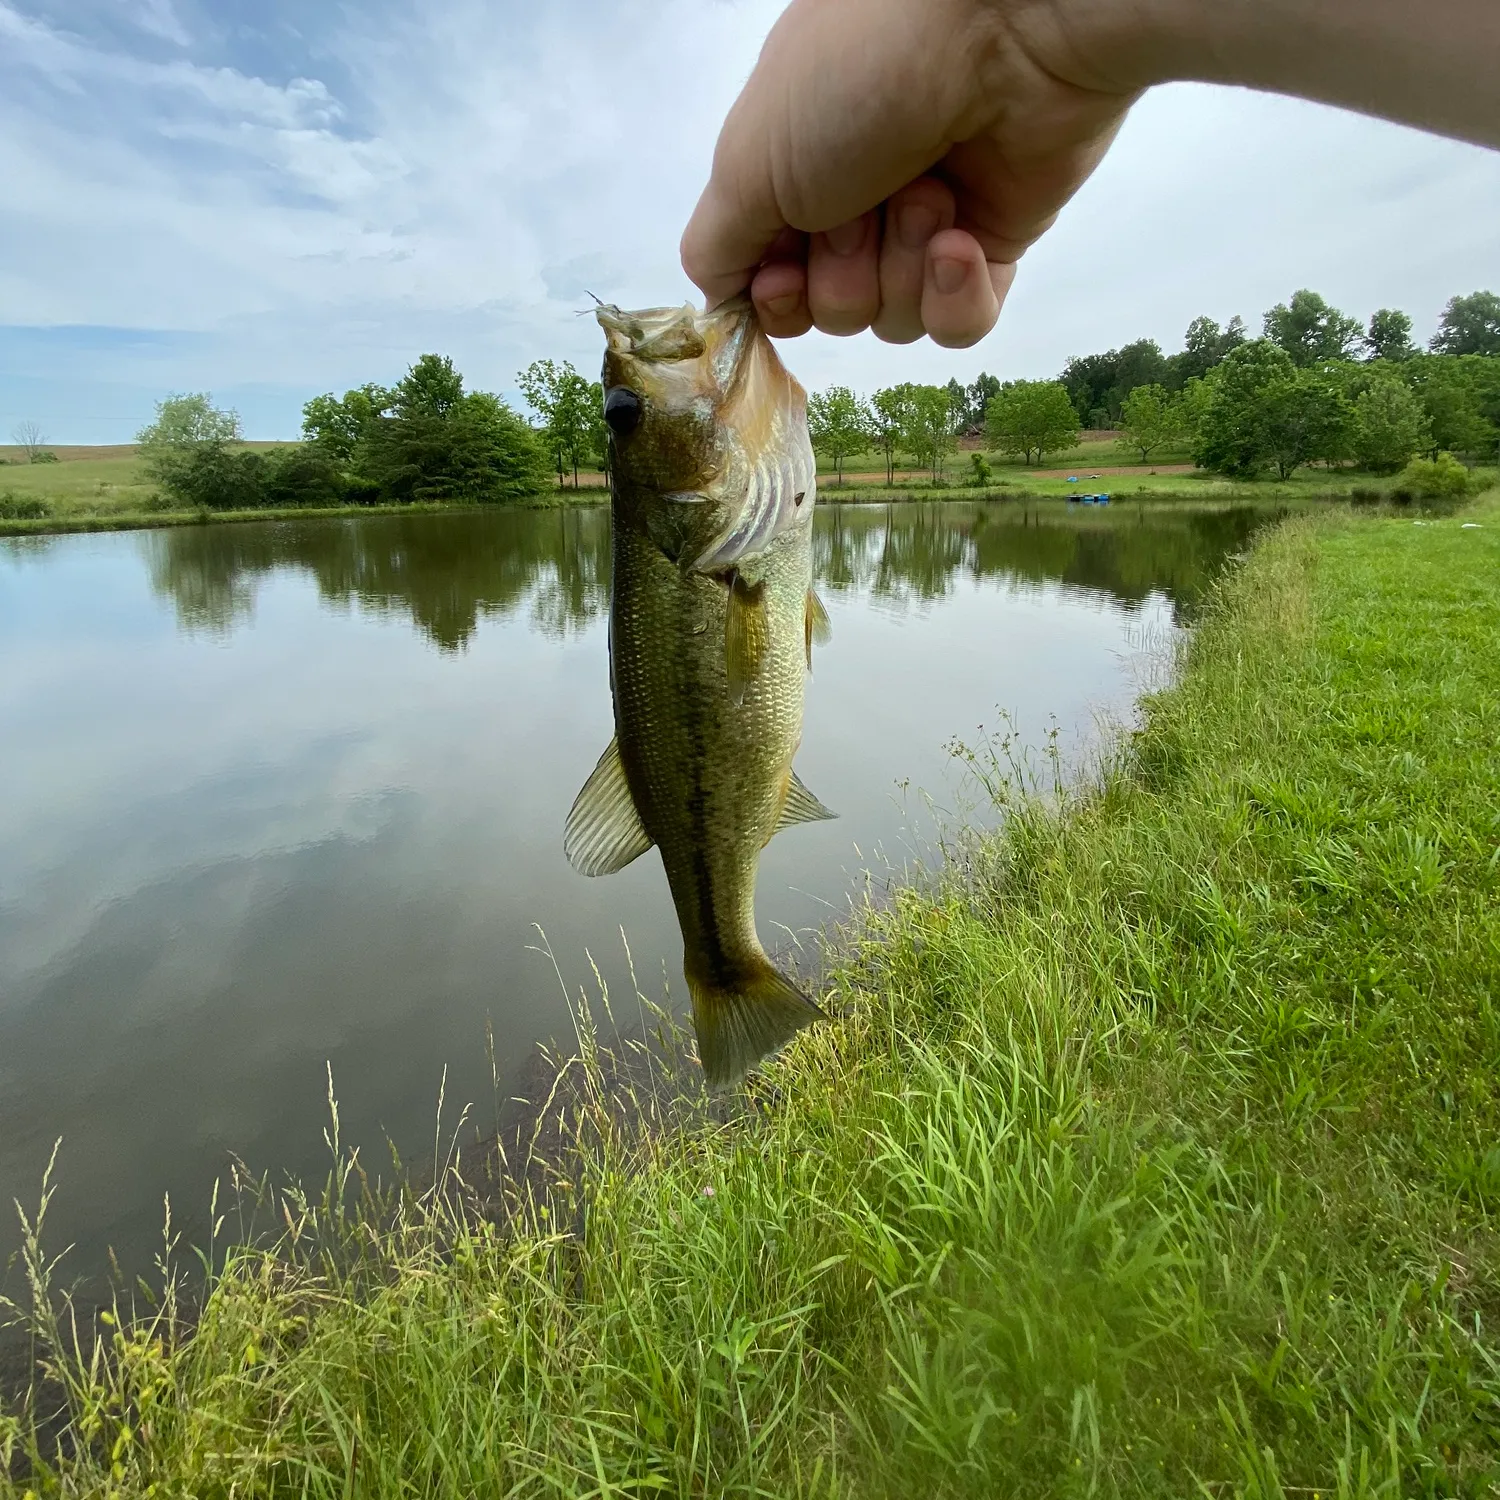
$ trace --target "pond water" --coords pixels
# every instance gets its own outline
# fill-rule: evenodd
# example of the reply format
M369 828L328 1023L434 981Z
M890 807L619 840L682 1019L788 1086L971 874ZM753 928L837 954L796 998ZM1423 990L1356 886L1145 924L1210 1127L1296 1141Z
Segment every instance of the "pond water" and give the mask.
M681 1006L680 944L659 860L652 855L607 880L578 877L561 854L563 816L612 731L607 682L608 516L603 509L310 520L0 542L0 1204L0 1257L18 1242L11 1199L34 1206L52 1143L61 1137L48 1241L87 1272L112 1244L125 1266L143 1266L159 1240L164 1192L190 1239L204 1234L211 1183L233 1153L255 1170L323 1177L326 1068L331 1065L346 1140L380 1163L387 1138L408 1158L430 1149L443 1070L449 1121L466 1102L489 1124L540 1039L571 1034L567 991L594 990L591 958L617 995L631 993L622 930L643 992ZM760 868L760 931L771 949L804 943L864 885L920 855L933 826L922 791L944 809L963 791L946 744L1010 713L1026 741L1040 743L1054 724L1065 752L1094 731L1100 712L1125 712L1139 684L1131 664L1190 613L1211 577L1266 515L1247 509L1001 503L819 505L815 567L835 631L809 683L800 776L841 818L789 831L770 846Z

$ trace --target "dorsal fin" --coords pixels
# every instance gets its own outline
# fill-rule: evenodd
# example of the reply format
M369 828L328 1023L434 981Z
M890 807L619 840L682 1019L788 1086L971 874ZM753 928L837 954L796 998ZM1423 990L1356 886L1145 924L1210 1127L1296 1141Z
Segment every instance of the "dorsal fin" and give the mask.
M616 739L612 738L571 808L565 824L564 851L572 866L584 875L599 876L620 870L651 848L654 842L644 829L626 781Z

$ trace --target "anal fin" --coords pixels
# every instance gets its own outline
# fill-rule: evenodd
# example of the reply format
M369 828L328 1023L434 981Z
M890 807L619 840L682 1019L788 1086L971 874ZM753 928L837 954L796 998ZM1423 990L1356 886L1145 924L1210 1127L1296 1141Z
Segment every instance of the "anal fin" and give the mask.
M788 828L804 823L836 819L838 815L822 804L793 771L789 771L786 797L777 823L772 836Z
M584 875L599 876L620 870L651 848L654 842L643 826L626 781L617 741L613 737L571 808L565 824L564 851L571 865Z
M726 668L731 701L737 704L742 701L746 687L756 676L768 650L770 633L765 582L750 585L735 571L728 580L729 594L726 616Z

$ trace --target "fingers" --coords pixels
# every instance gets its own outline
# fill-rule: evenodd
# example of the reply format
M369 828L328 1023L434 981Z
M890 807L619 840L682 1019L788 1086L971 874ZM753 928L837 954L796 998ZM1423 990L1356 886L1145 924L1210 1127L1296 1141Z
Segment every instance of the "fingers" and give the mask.
M945 347L967 347L985 336L994 325L1015 266L989 263L979 242L969 232L954 227L955 207L952 191L934 179L923 177L892 196L881 215L871 213L811 237L787 230L777 237L749 284L763 328L774 337L797 337L814 327L833 335L849 335L871 327L886 342L907 343L926 335Z
M893 194L885 208L884 231L879 260L880 310L871 325L879 338L892 344L914 342L926 332L922 313L928 246L934 236L953 227L956 214L953 193L943 184L932 178L921 178Z
M929 337L943 347L958 348L975 344L992 329L998 317L1001 303L1015 275L1015 264L1002 265L987 262L979 242L965 230L947 229L933 236L927 246L921 304L921 322Z

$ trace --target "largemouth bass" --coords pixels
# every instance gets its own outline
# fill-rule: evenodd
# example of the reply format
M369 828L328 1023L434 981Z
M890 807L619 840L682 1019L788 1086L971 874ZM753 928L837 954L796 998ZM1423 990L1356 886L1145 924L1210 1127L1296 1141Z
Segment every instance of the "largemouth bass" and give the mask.
M616 733L568 814L564 845L571 863L588 876L618 871L655 845L660 851L684 940L684 966L701 1060L710 1088L731 1084L822 1012L769 960L756 934L754 896L760 850L782 828L835 816L800 783L791 766L801 736L805 679L814 642L826 633L827 618L811 587L811 534L816 470L806 427L805 393L783 366L746 300L703 314L689 307L628 312L604 305L596 313L607 338L603 382L611 448L613 583L610 620L610 669Z

